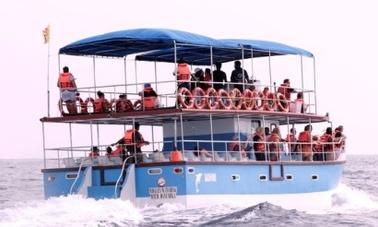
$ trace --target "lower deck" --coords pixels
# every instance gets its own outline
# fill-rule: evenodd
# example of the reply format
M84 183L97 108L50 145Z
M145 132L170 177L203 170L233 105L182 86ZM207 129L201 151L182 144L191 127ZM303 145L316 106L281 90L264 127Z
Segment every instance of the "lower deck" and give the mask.
M344 161L316 162L243 162L193 162L183 161L179 162L128 164L123 170L121 165L95 166L87 166L80 168L65 168L43 169L45 197L64 196L71 194L80 194L86 197L98 199L111 198L119 198L130 201L139 207L147 205L158 205L162 203L180 203L187 207L201 206L201 199L197 202L188 198L219 198L212 202L218 204L226 204L230 202L225 198L232 197L239 201L251 201L255 198L280 199L284 197L295 197L295 195L306 195L322 193L335 189L339 182L342 174Z

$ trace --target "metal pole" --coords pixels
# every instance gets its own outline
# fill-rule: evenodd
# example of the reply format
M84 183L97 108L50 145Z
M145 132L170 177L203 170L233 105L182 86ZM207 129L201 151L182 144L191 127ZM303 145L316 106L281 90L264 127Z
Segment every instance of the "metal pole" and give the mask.
M304 83L303 68L303 60L302 56L300 56L301 70L301 82L303 95L304 97Z
M94 97L96 97L97 88L95 87L97 86L96 83L96 74L95 61L95 57L93 57L93 70L94 84Z
M265 118L263 114L262 119L263 123L264 137L264 148L265 152L264 150L265 155L265 159L267 162L268 158L267 151L267 146L266 142L267 140L266 136L267 136L265 132Z
M251 74L252 72L251 79L253 83L254 79L254 68L253 61L253 57L254 51L253 53L253 48L251 48Z
M317 111L317 96L316 81L316 68L315 59L315 55L313 58L313 66L314 82L314 94L315 110L315 114L319 113Z
M238 140L239 146L239 153L240 159L242 159L241 150L242 149L241 144L241 138L240 123L240 119L239 114L237 114L237 118L238 130L238 134L239 142Z
M124 74L125 88L125 92L127 95L127 63L126 59L127 61L127 56L124 56Z
M177 120L178 119L174 118L174 145L177 150Z
M133 153L134 159L134 161L137 165L137 152L136 147L137 149L136 139L135 134L136 136L135 123L135 118L132 119L132 120L133 136L132 141L134 148L134 155Z
M45 137L45 133L44 122L42 122L42 131L43 139L42 137L43 141L43 156L44 164L44 168L46 168L46 152Z
M285 141L288 142L288 152L290 162L292 160L291 151L291 142L294 142L292 141ZM288 130L287 134L289 135L290 133L290 127L289 116L287 116L287 130Z
M50 85L49 79L50 75L49 77L50 59L50 42L48 42L47 63L47 109L48 107L47 112L47 116L50 117L50 92L49 83Z
M155 89L156 93L158 93L157 78L157 64L155 60L154 64L155 76Z
M135 70L135 92L138 93L138 84L137 69L137 62L134 58Z
M211 144L213 157L213 161L215 161L215 156L214 145L213 130L213 122L212 115L210 112L209 116L210 118L210 126L211 140Z
M93 146L93 134L92 121L90 121L90 134L91 138L90 136L91 142L91 149ZM86 154L85 155L86 157Z
M177 47L175 39L173 42L174 44L174 62L175 70L174 68L175 82L175 91L178 91L177 73L178 66L177 59ZM178 102L176 99L175 106L177 110L178 108Z
M311 134L310 138L311 152L313 151L313 146L312 135L310 131L310 136ZM312 132L312 122L310 117L309 119L309 124ZM311 161L313 161L313 155L311 155Z
M100 146L100 141L99 128L99 124L96 124L97 136L97 146Z
M270 90L272 87L272 79L271 64L271 51L269 51L269 56L268 60L269 64L269 70L270 84Z
M72 130L71 123L69 123L69 127L70 139L70 144L71 158L73 158L73 150L72 135ZM69 155L68 156L69 158Z
M184 141L184 128L182 114L180 114L180 122L181 138L181 144L183 157L185 157L185 153L184 150L185 152Z
M211 79L210 83L211 81L211 85L212 87L214 86L213 83L213 48L214 47L210 46L210 69Z
M155 144L154 131L154 127L152 124L151 128L152 140L152 150L155 151Z
M242 52L242 78L243 82L242 80L243 86L243 92L245 89L245 80L244 65L244 50L243 46L241 46Z

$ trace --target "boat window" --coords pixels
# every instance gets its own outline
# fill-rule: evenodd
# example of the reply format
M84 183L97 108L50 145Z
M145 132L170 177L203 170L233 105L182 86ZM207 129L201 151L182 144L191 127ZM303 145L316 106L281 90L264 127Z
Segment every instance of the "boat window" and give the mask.
M173 169L173 173L176 174L182 174L183 172L183 168L181 167L174 167Z
M266 181L267 180L267 176L265 175L259 175L259 179L262 181Z
M195 167L188 167L187 171L188 171L189 174L194 174L195 173L194 168Z
M67 173L65 176L66 179L76 179L77 175L77 173Z
M312 174L314 175L311 175L311 179L314 180L318 180L319 178L320 177L316 174Z
M238 174L232 174L231 177L232 181L240 181L240 175Z
M149 175L158 175L162 173L162 169L160 168L150 168L152 169L148 169L148 171L147 171Z
M289 181L293 180L293 175L289 174L286 174L285 176L286 180L291 180Z

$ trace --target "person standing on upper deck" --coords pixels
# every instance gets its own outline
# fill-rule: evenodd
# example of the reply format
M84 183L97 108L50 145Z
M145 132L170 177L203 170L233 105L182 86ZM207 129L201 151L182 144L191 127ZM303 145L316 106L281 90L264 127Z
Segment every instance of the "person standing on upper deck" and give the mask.
M222 63L218 62L214 65L216 65L216 70L213 71L213 82L216 82L213 85L213 86L217 91L224 88L224 82L227 82L227 77L225 72L221 70Z
M284 79L283 84L282 83L278 89L278 93L279 93L283 94L287 101L290 101L291 99L291 93L295 93L296 91L292 88L290 86L290 80L288 79Z
M234 83L241 83L239 84L235 84L234 87L234 88L238 88L242 93L244 91L244 83L248 83L249 79L248 72L241 67L241 62L237 60L234 64L234 69L231 74L231 82ZM241 84L242 82L243 84Z
M69 113L73 114L77 113L76 100L76 95L77 87L75 82L75 78L73 76L69 71L69 68L66 66L63 67L63 71L64 72L60 73L57 83L57 87L61 88L60 89L60 93L61 101L65 102Z
M174 74L176 76L177 76L178 83L177 84L179 89L183 87L188 88L186 89L190 90L190 86L189 81L191 76L191 72L189 66L183 59L184 58L180 58L178 61L177 70Z

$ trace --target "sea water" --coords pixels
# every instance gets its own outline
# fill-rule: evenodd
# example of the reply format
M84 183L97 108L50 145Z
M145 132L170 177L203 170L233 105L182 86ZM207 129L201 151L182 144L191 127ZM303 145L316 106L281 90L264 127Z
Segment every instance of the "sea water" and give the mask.
M378 226L378 162L378 156L348 156L341 184L336 190L332 197L332 209L318 211L306 210L293 210L285 209L270 203L253 204L246 208L221 205L198 209L185 209L181 206L166 204L159 207L148 207L141 209L134 208L129 202L112 199L99 200L85 199L76 195L43 200L43 187L41 169L43 164L41 160L0 160L0 226L25 226L29 227L40 226L149 226L267 226L371 226Z

